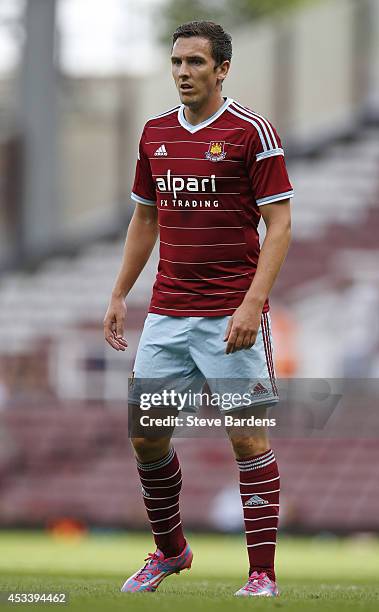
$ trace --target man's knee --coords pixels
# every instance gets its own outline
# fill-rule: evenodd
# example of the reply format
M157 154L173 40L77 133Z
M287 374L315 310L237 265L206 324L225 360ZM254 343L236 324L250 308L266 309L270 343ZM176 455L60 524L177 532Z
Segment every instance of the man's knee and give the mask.
M262 432L262 435L256 435L252 436L237 434L231 434L230 439L237 459L243 459L247 457L256 456L269 450L270 446L268 438L266 434Z
M141 437L134 437L130 439L138 459L142 462L147 462L159 460L167 454L169 450L170 444L170 438L160 438L152 439Z

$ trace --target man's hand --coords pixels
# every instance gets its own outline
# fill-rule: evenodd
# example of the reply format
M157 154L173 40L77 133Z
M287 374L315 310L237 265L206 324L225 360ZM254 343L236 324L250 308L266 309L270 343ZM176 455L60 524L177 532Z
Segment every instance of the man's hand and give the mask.
M127 310L124 298L112 296L104 320L104 335L105 339L111 347L118 351L125 351L128 345L124 337L123 336Z
M233 353L239 350L251 348L255 343L260 325L262 308L253 306L251 304L243 302L236 310L229 320L224 339L225 343L227 340L226 353L227 354Z

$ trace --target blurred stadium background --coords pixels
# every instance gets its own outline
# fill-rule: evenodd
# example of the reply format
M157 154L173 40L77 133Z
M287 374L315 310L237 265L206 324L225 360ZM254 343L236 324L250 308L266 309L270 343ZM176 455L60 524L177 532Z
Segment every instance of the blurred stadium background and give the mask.
M147 526L131 449L128 442L126 409L127 382L148 303L157 261L157 251L128 299L128 353L115 353L103 342L102 321L120 260L124 236L133 208L129 196L140 131L146 119L178 103L168 64L167 32L183 19L218 16L233 34L234 59L224 92L270 118L282 134L294 191L292 247L271 300L278 375L285 378L379 378L379 3L375 0L263 1L172 3L167 0L24 0L0 0L0 528L47 527L65 534L90 527L143 529ZM282 476L282 533L377 533L379 526L377 408L366 413L359 400L354 404L372 435L328 436L319 431L301 439L274 439ZM241 532L242 522L235 467L226 439L176 439L184 471L183 516L186 525L193 530Z

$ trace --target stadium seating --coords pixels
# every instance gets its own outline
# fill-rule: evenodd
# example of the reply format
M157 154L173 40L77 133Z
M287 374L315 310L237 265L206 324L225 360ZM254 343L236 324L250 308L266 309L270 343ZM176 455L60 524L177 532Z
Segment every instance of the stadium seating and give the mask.
M2 453L0 460L1 493L0 526L36 526L66 517L80 520L90 525L111 527L144 528L147 524L134 460L127 436L127 418L122 406L112 411L94 407L73 406L69 408L36 410L24 409L9 410L0 416L0 433L11 441L7 454ZM338 533L378 530L379 526L379 495L377 487L377 467L379 460L379 447L374 437L336 438L337 437L275 438L273 445L281 466L281 487L282 503L281 528L297 532L332 531ZM182 514L188 528L240 530L242 518L237 483L238 473L229 444L225 438L219 437L212 440L201 438L176 438L174 443L181 460L183 473ZM228 516L232 510L237 519L231 523L214 522L214 506L218 496L229 488L232 492L222 513Z

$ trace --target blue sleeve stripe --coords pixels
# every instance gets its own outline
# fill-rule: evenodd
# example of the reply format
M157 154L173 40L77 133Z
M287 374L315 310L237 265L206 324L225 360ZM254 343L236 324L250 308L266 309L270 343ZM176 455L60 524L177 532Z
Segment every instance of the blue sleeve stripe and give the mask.
M133 200L138 203L145 204L145 205L156 206L156 201L146 199L133 192L131 194L132 201Z
M262 198L256 200L256 202L258 206L271 203L290 198L294 196L294 191L292 190L290 191L285 192L278 194L276 194Z

